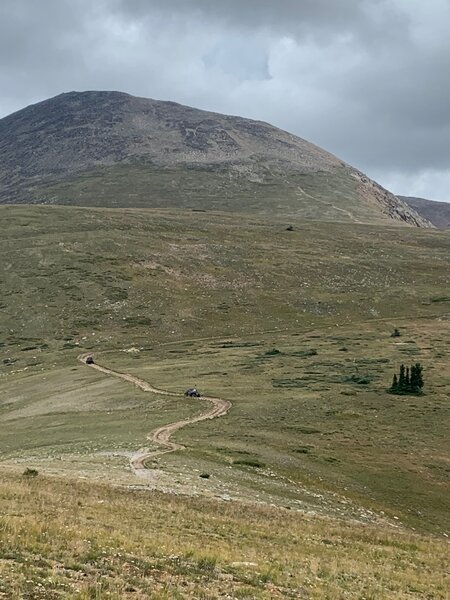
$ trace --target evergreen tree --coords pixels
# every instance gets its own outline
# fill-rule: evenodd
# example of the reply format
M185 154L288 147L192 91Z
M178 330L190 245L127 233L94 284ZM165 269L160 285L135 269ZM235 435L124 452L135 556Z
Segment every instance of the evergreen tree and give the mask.
M411 389L416 389L417 387L417 372L416 365L411 365L410 384Z
M402 364L401 364L399 373L398 386L399 390L403 390L405 387L405 366Z
M396 373L395 375L394 373L393 380L391 388L392 391L396 391L398 388L398 381Z
M416 387L420 390L423 388L424 384L423 378L422 374L423 368L420 363L416 363L415 368L415 373L416 373L415 377L416 381Z
M421 395L424 382L422 373L423 369L420 363L416 363L410 367L406 367L402 364L399 370L399 375L394 374L391 388L389 388L389 392L396 394L412 394Z

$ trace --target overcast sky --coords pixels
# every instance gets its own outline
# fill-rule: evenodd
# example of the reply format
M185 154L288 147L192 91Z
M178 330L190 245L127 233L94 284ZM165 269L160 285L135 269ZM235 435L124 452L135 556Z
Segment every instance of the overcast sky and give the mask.
M450 0L0 0L0 117L35 102L65 91L95 89L118 90L142 96L175 101L200 108L265 120L320 145L371 176L395 193L450 201Z

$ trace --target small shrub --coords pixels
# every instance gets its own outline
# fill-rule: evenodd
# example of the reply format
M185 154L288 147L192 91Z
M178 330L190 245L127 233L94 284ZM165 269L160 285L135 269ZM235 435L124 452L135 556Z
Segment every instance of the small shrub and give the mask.
M129 317L125 317L124 320L124 325L128 327L145 326L150 326L152 323L151 319L147 317L141 316L131 316Z
M305 357L314 356L318 354L317 350L312 348L311 349L295 351L292 354L292 356L299 357Z
M7 358L3 359L3 364L8 365L12 365L17 362L17 359L10 358Z
M216 568L217 560L215 557L203 557L197 561L197 567L200 571L208 573L212 573L214 572Z
M344 377L344 382L351 383L355 383L359 385L366 385L372 382L372 378L370 376L366 375L365 376L353 374L349 377Z
M304 454L309 454L311 449L311 446L301 446L299 447L294 449L293 451L297 453Z
M27 467L23 473L23 476L29 478L33 478L38 476L38 470L35 470L37 469Z
M400 337L401 335L400 331L399 331L396 327L392 333L391 332L391 337L395 338L396 337Z
M265 356L274 356L279 355L282 353L276 348L272 348L264 353Z
M235 465L248 466L254 468L264 468L265 464L257 460L251 459L238 459L233 461L234 466Z
M199 477L204 479L208 479L210 478L210 474L206 473L201 473Z
M260 346L263 344L260 342L239 342L227 341L218 345L218 346L213 344L212 346L214 347L227 348L240 348L255 347Z
M312 434L321 433L319 429L312 427L302 426L304 427L299 427L298 430L300 433L307 434Z

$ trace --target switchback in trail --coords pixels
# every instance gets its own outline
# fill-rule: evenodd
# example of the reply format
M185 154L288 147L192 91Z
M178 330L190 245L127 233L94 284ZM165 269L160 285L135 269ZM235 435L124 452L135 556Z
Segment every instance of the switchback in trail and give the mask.
M172 441L170 438L174 433L185 426L205 420L219 417L227 414L232 405L230 401L215 397L205 396L201 398L208 401L213 405L209 410L196 416L165 425L154 430L148 434L147 439L151 442L164 446L159 450L149 451L136 455L131 459L130 463L135 472L146 468L146 463L149 459L172 452L185 449L185 446ZM87 355L80 355L78 358L82 363L103 373L117 377L135 385L144 391L148 391L157 394L176 397L180 394L159 389L154 387L147 382L132 375L118 372L103 366L93 363L86 363Z

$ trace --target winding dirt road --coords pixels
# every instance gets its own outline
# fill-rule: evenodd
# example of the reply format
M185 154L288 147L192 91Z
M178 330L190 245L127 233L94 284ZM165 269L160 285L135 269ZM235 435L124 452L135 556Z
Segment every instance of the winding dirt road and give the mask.
M132 468L136 471L138 471L146 468L146 463L149 459L172 452L185 449L185 446L169 440L173 434L180 429L188 425L209 419L213 419L227 414L232 405L230 401L215 397L205 396L201 398L208 401L213 405L211 409L196 416L162 426L154 430L148 434L147 438L150 442L158 444L165 448L135 455L130 462ZM179 397L179 394L158 389L154 387L147 382L129 374L121 373L94 363L87 363L86 358L90 355L83 354L77 357L82 363L103 373L117 377L135 385L142 390L168 396Z

